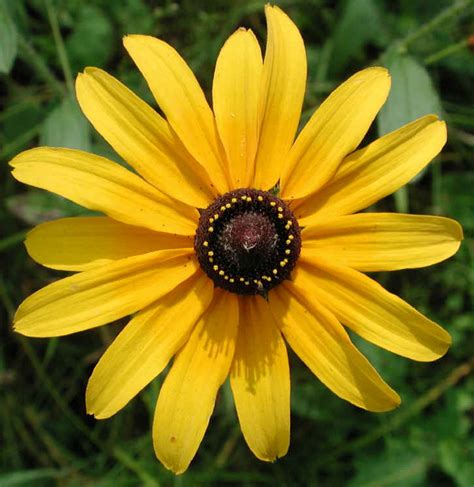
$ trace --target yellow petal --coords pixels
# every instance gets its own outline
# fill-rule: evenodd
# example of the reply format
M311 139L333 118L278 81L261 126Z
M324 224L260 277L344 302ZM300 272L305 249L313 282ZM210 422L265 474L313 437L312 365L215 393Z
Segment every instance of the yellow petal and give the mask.
M297 280L294 284L286 280L283 285L271 292L269 296L271 309L288 343L302 360L321 381L338 396L362 408L377 412L390 410L399 405L401 398L382 379L364 356L356 349L343 327L333 315L321 306L305 288L299 288Z
M83 111L92 124L122 158L126 161L142 176L162 192L195 207L207 207L216 195L205 172L185 149L174 132L170 128L168 123L155 111L120 82L100 69L87 67L84 74L79 74L76 83L77 98Z
M106 351L94 369L87 386L86 395L86 405L88 413L99 419L110 417L122 408L164 369L174 354L185 344L195 324L209 305L213 294L212 281L200 271L195 277L190 279L135 316L116 338Z
M130 55L145 78L156 100L166 116L168 121L188 150L207 171L212 180L218 193L226 193L230 188L226 170L225 153L221 145L215 124L214 117L201 88L193 73L184 60L170 45L158 39L149 36L137 35L129 35L124 38L124 45Z
M314 255L363 271L387 271L428 266L446 259L456 253L463 237L462 228L455 220L434 216L394 214L386 213L362 213L354 215L340 216L318 225L307 227L302 231L303 246L307 250L306 255Z
M252 186L254 173L254 163L258 140L259 124L258 112L262 66L262 58L259 45L253 33L244 29L239 29L225 43L218 57L213 82L213 104L216 121L220 136L227 154L234 187L238 188Z
M105 324L138 311L172 290L179 284L197 271L199 265L193 257L191 248L190 249L164 250L124 259L59 280L41 289L30 296L20 305L15 316L14 325L16 331L24 335L42 337L66 335Z
M194 235L199 214L196 209L176 201L166 196L134 174L117 164L95 155L76 150L43 147L22 152L9 163L14 167L12 174L18 181L59 194L89 209L100 211L121 222L144 227L157 231L182 235Z
M153 438L156 455L167 468L177 473L185 471L196 453L203 437L213 411L217 392L227 376L234 352L238 320L238 305L237 296L217 288L213 301L196 326L189 340L177 356L168 375L165 380L160 392L156 408L153 427Z
M256 162L254 187L267 190L273 187L279 179L282 165L286 158L294 139L300 118L306 83L306 56L304 44L298 29L288 16L276 6L265 5L268 32L266 49L264 61L260 110L261 130Z
M59 270L72 271L85 271L124 258L160 250L178 248L193 248L193 238L156 232L143 228L124 224L107 217L75 217L61 219L41 224L28 233L25 243L29 255L37 262L47 267Z
M240 310L239 331L234 360L231 371L231 385L241 428L248 446L259 459L266 461L273 461L286 454L289 446L290 426L290 378L286 347L266 301L259 296L247 297L240 299Z
M329 184L310 197L295 203L295 212L303 226L308 226L336 215L345 215L364 209L398 189L408 182L438 154L446 141L446 126L433 115L421 118L377 140L368 146L355 152L345 159Z
M298 137L282 169L281 182L281 195L286 199L301 198L317 191L333 176L344 157L357 148L387 97L390 87L390 79L387 69L374 67L358 72L337 88L322 104L315 112Z
M328 262L308 254L304 248L300 257L298 270L295 274L295 283L325 306L345 325L365 339L396 354L420 361L430 361L438 359L445 354L451 342L449 334L441 327L421 314L397 296L388 292L376 282L363 274L349 268L328 263Z

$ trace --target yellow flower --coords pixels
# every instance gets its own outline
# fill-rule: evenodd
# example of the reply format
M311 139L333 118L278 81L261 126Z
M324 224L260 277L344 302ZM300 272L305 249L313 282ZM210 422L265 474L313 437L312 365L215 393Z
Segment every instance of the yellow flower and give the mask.
M383 67L368 68L352 76L327 98L295 139L306 85L306 53L298 29L278 7L266 6L268 37L264 61L253 32L240 28L227 40L218 57L213 84L213 112L187 63L165 42L145 35L126 36L124 45L147 81L166 120L115 79L97 68L89 68L77 78L77 98L90 122L136 173L98 156L70 149L38 148L19 154L11 163L17 180L58 194L108 216L68 218L42 224L29 233L25 244L32 258L49 268L78 272L36 292L21 304L15 318L15 330L25 335L39 337L64 335L96 327L133 314L130 323L122 330L95 367L86 391L87 410L97 418L107 418L119 411L175 358L158 397L153 427L154 451L166 467L177 473L183 472L195 455L212 413L218 389L229 375L242 432L252 452L262 460L272 461L288 452L290 423L290 378L285 340L319 379L337 395L355 405L371 411L386 411L398 406L400 399L351 342L344 325L365 339L392 352L421 362L440 358L450 345L450 334L360 271L384 271L427 266L448 258L458 250L463 233L457 222L443 217L359 212L405 184L438 154L446 140L445 124L432 115L425 116L355 151L389 93L390 77Z

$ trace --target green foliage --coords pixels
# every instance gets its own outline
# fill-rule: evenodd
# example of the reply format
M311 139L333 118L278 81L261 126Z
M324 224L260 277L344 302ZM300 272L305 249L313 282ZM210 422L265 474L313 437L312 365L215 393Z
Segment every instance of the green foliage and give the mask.
M13 65L17 53L18 43L17 29L13 21L12 21L6 0L2 0L0 3L0 73L9 73Z
M84 404L85 384L95 362L126 321L60 339L41 340L23 338L10 330L15 308L28 294L61 276L30 261L21 242L30 227L48 219L81 214L84 210L62 198L18 184L9 174L8 160L21 151L41 144L81 148L118 160L115 154L84 119L73 96L73 77L86 66L96 65L117 76L145 100L154 104L146 85L124 52L120 38L129 32L156 35L174 45L192 65L209 98L215 59L225 39L240 25L252 28L261 42L265 40L264 1L205 1L87 0L0 0L0 486L48 486L225 485L310 485L364 487L423 486L474 486L474 312L474 254L473 145L474 112L472 101L473 52L466 45L474 26L473 5L470 0L420 2L379 0L277 0L300 27L307 46L309 77L303 117L307 118L333 88L360 67L384 64L392 74L392 92L377 120L378 133L384 134L425 113L436 113L448 121L448 144L436 162L404 191L377 204L377 211L404 210L455 217L464 225L465 239L459 253L447 262L432 268L377 275L377 280L450 330L454 344L444 359L432 364L410 362L352 337L360 349L404 399L399 410L381 414L366 413L342 401L322 386L292 354L292 436L289 454L274 464L259 463L247 449L238 425L228 384L222 388L207 435L188 473L176 478L164 469L154 457L150 429L161 376L110 421L96 421L86 416ZM376 137L373 129L365 143Z

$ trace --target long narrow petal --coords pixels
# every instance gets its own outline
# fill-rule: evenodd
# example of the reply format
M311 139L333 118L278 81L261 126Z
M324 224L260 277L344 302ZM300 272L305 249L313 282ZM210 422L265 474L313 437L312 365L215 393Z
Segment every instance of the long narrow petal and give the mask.
M338 396L362 408L377 412L390 410L399 405L401 398L382 379L365 357L356 349L343 327L334 316L320 305L307 291L290 282L286 282L280 287L270 293L270 307L288 343L303 361L322 382Z
M273 461L285 455L289 447L290 425L290 377L286 347L268 306L264 299L258 296L244 298L240 301L241 307L238 338L235 356L231 372L231 385L241 428L248 446L260 460Z
M155 232L144 228L124 224L107 217L75 217L60 219L44 223L36 227L27 234L25 245L30 256L37 262L47 267L59 270L72 271L85 271L124 258L160 250L179 248L192 248L193 244L192 238Z
M349 268L334 265L310 255L304 249L301 254L298 270L295 274L295 285L306 290L307 295L312 295L333 313L342 323L367 340L394 353L419 361L430 361L438 359L445 354L451 342L449 334L441 327L424 316L396 295L390 293L376 282L363 274Z
M226 172L225 153L220 142L213 114L199 85L194 75L182 57L168 44L158 39L149 36L137 35L129 35L124 38L124 45L130 55L145 78L156 100L166 116L168 121L188 150L207 171L213 182L218 193L226 193L230 188Z
M217 60L213 84L213 104L218 130L225 149L230 166L230 171L235 188L248 187L253 184L255 155L257 149L259 129L259 117L258 112L260 97L260 89L262 69L262 56L258 42L253 33L244 29L239 29L227 40L222 49Z
M176 473L181 473L186 469L193 458L203 437L213 411L217 392L227 377L234 353L238 319L238 302L236 296L221 290L216 290L214 299L207 311L196 326L189 340L177 356L169 373L162 386L156 408L153 426L153 438L156 455L165 466Z
M405 185L439 153L446 141L446 124L432 115L428 115L380 138L368 146L355 152L344 160L333 179L324 188L308 198L295 202L297 216L304 227L334 216L354 213L367 207Z
M446 259L456 253L463 237L462 227L454 220L436 216L410 215L390 213L362 213L360 214L337 217L318 225L307 227L302 231L303 245L308 255L312 254L363 271L387 271L428 266Z
M334 91L315 112L296 140L282 169L281 182L282 198L293 199L304 197L318 190L334 175L343 158L356 149L362 140L387 97L390 87L390 78L387 70L379 67L372 67L356 73Z
M116 79L100 69L88 67L83 74L79 74L76 83L76 90L79 103L84 113L95 128L110 144L120 156L132 166L144 178L165 194L196 207L207 207L216 195L205 172L186 150L174 132L170 129L169 125L159 114Z
M134 174L119 165L99 156L76 150L43 147L22 152L9 163L14 167L12 174L18 181L56 193L92 210L100 211L121 222L163 232L184 235L194 235L199 214L196 209L176 201L166 196Z
M30 296L19 306L14 321L15 330L23 335L40 337L61 336L103 325L138 311L172 290L183 281L196 272L198 264L192 256L192 249L180 249L158 251L143 255L124 259L59 280L41 289Z
M194 326L209 305L213 295L213 282L201 272L194 277L185 282L146 309L136 315L111 344L97 364L89 380L86 392L86 405L88 413L99 419L110 417L122 408L164 369L175 354L186 342Z
M264 61L260 113L261 127L259 145L256 162L254 187L267 190L273 187L280 177L280 172L294 139L300 118L306 83L307 67L304 43L296 26L282 10L275 6L266 5L265 10L268 31L266 49Z

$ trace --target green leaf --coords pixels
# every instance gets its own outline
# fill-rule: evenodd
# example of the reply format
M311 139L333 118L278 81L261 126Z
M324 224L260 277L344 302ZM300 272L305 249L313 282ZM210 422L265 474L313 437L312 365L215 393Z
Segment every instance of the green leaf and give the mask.
M12 67L17 54L18 40L17 29L7 9L7 4L5 0L0 0L0 73L8 74Z
M422 452L408 445L406 440L402 441L391 440L387 445L384 452L372 454L362 454L356 458L356 474L347 485L350 487L421 487L426 485L426 474L429 461Z
M71 97L66 99L48 115L41 130L40 139L41 145L72 148L90 151L90 132L89 125L79 108L76 100Z
M427 70L412 57L395 53L386 56L383 63L391 73L392 83L390 94L378 117L378 129L379 135L384 135L422 116L429 114L435 114L441 117L442 111L440 99Z
M3 487L19 487L21 486L26 487L31 485L48 485L42 482L41 481L49 480L50 481L56 480L60 476L56 470L47 468L39 469L8 472L0 475L0 485ZM40 482L42 483L38 484L35 482Z
M21 220L30 225L36 225L43 222L59 218L72 216L83 215L92 213L80 206L55 194L36 189L32 189L24 193L12 196L6 199L6 206L9 211Z
M74 29L71 35L66 39L66 47L73 72L80 71L86 66L102 66L106 64L115 48L113 27L111 23L110 16L104 14L103 10L98 7L87 4L80 8L78 17L73 24Z
M382 35L382 30L381 17L377 3L373 0L349 0L346 4L340 20L338 22L333 35L333 49L330 68L331 74L336 74L342 71L349 61L360 55L363 47L370 41L378 41Z

